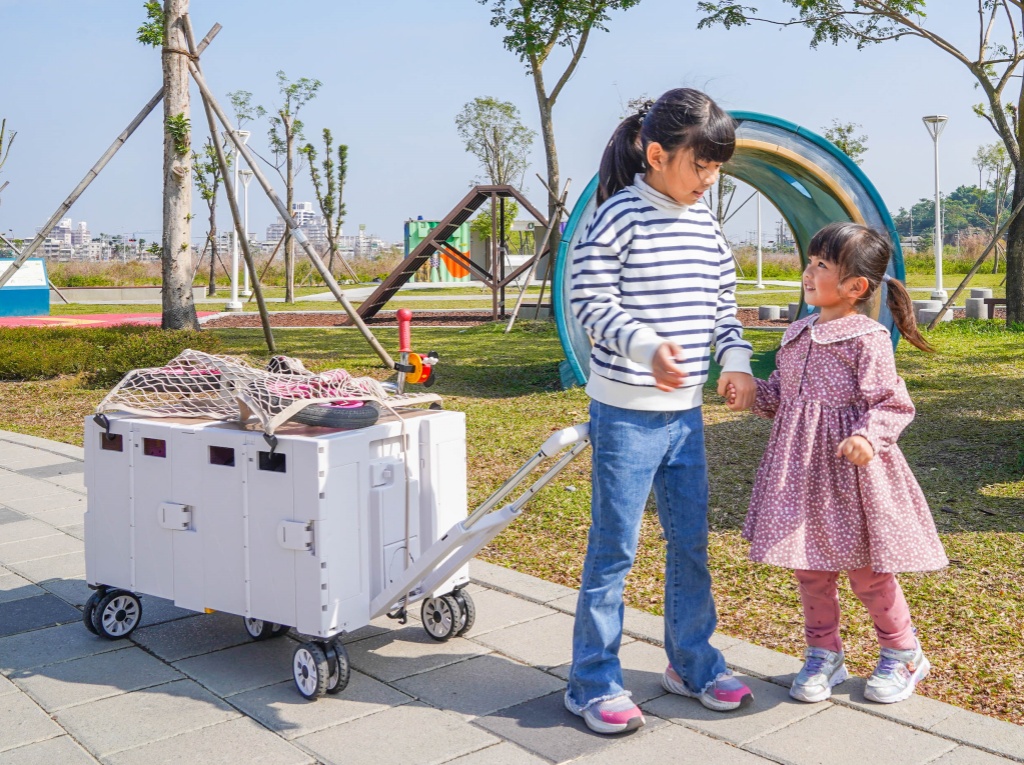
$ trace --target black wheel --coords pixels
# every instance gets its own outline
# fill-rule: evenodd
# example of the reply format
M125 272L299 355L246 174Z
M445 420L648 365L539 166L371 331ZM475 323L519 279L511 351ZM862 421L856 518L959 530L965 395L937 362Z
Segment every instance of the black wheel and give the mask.
M338 637L326 643L326 651L329 675L326 688L326 694L333 695L339 693L347 687L350 679L350 664L346 649Z
M462 612L458 601L451 595L446 595L436 598L428 598L424 600L421 609L421 619L425 630L430 637L440 642L446 641L457 634L463 618Z
M460 636L468 632L473 626L475 622L476 614L475 604L469 593L461 589L452 594L460 606L463 617L455 634Z
M293 677L299 693L308 700L316 700L326 693L330 673L328 660L324 649L316 643L308 642L297 647L293 655Z
M309 405L290 419L296 422L308 425L344 429L357 429L372 426L379 420L381 409L380 405L373 400L340 405Z
M278 624L273 624L270 637L275 638L281 637L285 635L289 632L290 628L288 625Z
M266 640L276 636L277 625L273 623L258 619L243 617L243 623L246 631L251 638L256 641Z
M85 603L83 610L83 624L92 634L97 635L98 631L93 621L95 609L105 594L105 589L101 588L93 592Z
M123 590L114 590L105 594L93 610L93 618L92 622L98 635L111 640L116 640L128 637L141 622L142 610L141 602L134 594Z

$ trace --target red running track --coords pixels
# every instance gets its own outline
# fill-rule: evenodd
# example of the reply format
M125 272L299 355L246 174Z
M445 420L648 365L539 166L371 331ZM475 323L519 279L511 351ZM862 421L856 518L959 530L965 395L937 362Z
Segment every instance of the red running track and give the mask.
M162 317L160 313L145 313L117 314L104 314L61 315L45 316L0 317L0 327L44 326L57 327L108 327L127 324L152 325L160 326ZM197 316L202 317L211 315L217 312L197 312Z

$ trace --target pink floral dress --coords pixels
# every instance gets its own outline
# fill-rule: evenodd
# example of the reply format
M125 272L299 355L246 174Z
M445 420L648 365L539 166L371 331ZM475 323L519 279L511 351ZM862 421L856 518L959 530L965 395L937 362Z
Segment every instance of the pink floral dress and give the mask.
M948 564L927 502L896 441L916 413L902 379L897 375L889 331L871 318L858 314L816 325L816 313L789 326L777 356L777 369L768 380L758 380L754 413L775 420L757 475L743 534L752 544L750 555L753 560L794 569L845 571L870 566L875 572L929 571ZM876 456L860 468L835 454L840 441L851 435L863 436L871 443Z

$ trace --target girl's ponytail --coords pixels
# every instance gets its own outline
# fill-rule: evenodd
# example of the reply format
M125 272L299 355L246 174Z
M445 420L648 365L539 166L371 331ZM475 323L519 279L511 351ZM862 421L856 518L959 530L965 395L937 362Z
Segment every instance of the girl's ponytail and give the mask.
M887 304L898 329L905 339L918 348L925 351L934 351L933 347L927 342L919 332L915 318L911 297L903 284L895 278L885 278L887 290Z
M645 171L645 157L640 135L644 114L638 113L625 118L615 130L602 156L599 172L599 187L597 193L597 201L599 205L623 188L632 184L636 174Z

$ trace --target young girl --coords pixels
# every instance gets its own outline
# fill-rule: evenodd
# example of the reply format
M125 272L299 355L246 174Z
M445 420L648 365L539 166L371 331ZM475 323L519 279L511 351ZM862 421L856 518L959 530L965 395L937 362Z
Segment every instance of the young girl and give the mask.
M774 419L771 436L759 468L744 529L754 560L794 569L803 606L806 640L805 663L789 691L793 698L811 703L829 698L833 686L848 678L839 631L838 575L845 570L853 591L872 616L882 654L864 692L869 700L888 704L909 698L930 667L915 636L907 603L893 572L936 570L948 563L924 497L896 441L915 413L904 383L897 375L889 330L860 311L884 283L888 308L905 339L922 350L932 350L916 328L911 299L902 284L885 273L892 253L888 237L862 225L835 222L816 233L810 244L803 283L806 302L821 310L789 326L777 356L777 369L767 381L758 380L754 413Z
M723 368L719 394L730 384L740 404L752 405L756 389L750 371L751 346L743 340L734 298L735 276L731 255L714 216L700 199L717 180L721 165L733 155L735 122L702 92L677 88L619 124L601 160L599 207L573 254L571 305L593 342L589 382L592 453L592 521L576 614L572 662L564 705L597 733L614 733L641 727L645 719L624 688L618 653L622 635L624 581L634 561L644 507L653 485L667 546L665 585L665 644L669 662L662 681L669 691L696 698L713 710L733 709L752 697L749 689L729 674L721 653L708 643L717 621L707 566L707 481L700 394L708 372L711 344Z

